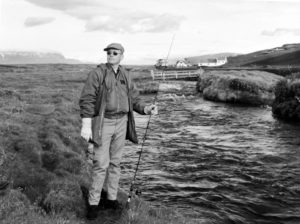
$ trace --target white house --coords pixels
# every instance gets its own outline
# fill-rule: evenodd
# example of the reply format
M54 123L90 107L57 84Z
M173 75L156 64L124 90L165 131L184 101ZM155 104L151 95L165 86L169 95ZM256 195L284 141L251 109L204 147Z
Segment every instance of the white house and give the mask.
M176 68L185 68L189 66L189 63L187 61L183 60L178 60L175 65Z
M198 63L198 66L209 66L211 67L216 66L220 66L225 64L226 62L227 64L227 57L223 57L225 58L210 58L202 61Z

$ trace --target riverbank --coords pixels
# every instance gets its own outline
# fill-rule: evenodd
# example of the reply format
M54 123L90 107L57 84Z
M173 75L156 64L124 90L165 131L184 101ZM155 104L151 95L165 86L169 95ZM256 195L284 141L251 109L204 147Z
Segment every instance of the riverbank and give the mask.
M84 189L88 189L90 182L90 172L85 153L87 146L80 137L80 122L78 100L87 73L92 66L86 65L81 66L57 65L29 65L31 66L13 67L1 72L0 113L1 120L0 125L0 186L4 187L0 191L0 215L2 223L34 223L38 224L63 223L86 223L85 215L86 205L84 198ZM161 206L155 208L150 204L136 197L132 202L130 210L122 210L117 215L113 212L101 213L107 218L96 223L106 223L114 221L121 223L198 223L194 220L183 216L174 208ZM139 88L144 89L144 93L152 92L153 88L157 89L158 85L147 89L147 84L140 84ZM118 199L125 202L126 192Z

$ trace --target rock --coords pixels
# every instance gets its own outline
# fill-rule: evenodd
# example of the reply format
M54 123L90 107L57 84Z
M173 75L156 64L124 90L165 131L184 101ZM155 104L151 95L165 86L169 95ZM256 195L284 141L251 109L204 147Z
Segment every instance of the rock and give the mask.
M201 93L203 93L203 97L208 100L242 104L255 105L271 105L275 98L274 89L277 82L284 79L283 77L270 73L261 71L250 71L242 70L238 71L234 70L227 71L211 71L205 72L199 76L197 84L197 90Z

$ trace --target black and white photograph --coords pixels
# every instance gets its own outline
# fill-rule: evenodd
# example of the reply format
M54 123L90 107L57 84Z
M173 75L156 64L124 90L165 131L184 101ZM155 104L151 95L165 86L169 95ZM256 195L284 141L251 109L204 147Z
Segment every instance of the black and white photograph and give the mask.
M0 224L7 224L300 224L300 0L44 0L0 0Z

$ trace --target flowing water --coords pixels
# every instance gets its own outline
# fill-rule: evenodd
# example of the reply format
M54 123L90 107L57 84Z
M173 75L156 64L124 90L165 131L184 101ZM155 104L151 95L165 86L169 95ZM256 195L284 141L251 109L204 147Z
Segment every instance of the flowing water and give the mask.
M163 205L177 208L180 212L201 223L273 223L300 223L300 126L279 121L273 118L270 107L247 107L207 101L200 97L192 94L195 83L190 82L191 89L184 93L175 87L169 92L162 88L157 97L157 103L160 115L151 118L150 124L145 143L137 176L137 185L142 191L141 197L156 206ZM132 178L141 146L127 144L122 166L122 173L121 186L127 189ZM137 130L142 140L149 116L136 115ZM148 103L152 101L154 96L147 96Z

